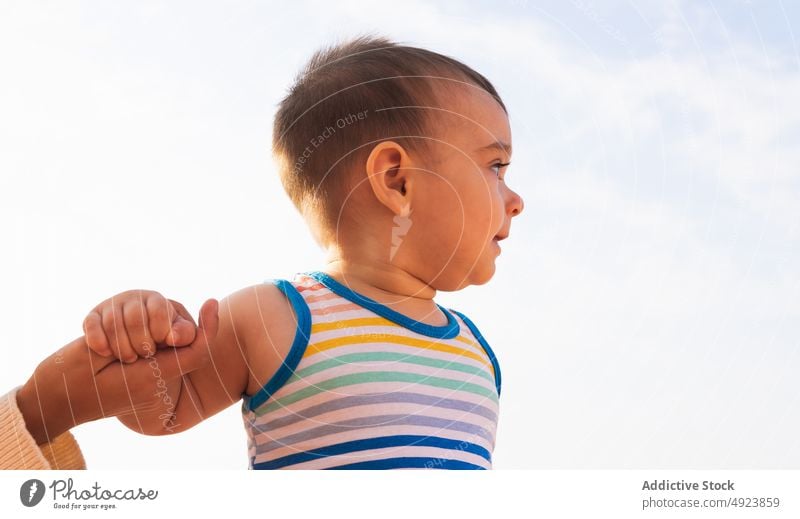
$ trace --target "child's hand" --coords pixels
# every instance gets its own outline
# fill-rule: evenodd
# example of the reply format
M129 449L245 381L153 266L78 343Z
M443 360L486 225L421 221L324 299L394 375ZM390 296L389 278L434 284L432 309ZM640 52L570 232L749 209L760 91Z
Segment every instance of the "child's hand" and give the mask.
M83 325L86 341L90 349L103 356L113 356L126 363L132 363L140 357L149 357L155 354L157 346L165 344L171 346L187 346L195 340L196 328L194 320L181 304L166 298L157 292L144 290L133 290L123 292L104 301L92 310L85 319Z

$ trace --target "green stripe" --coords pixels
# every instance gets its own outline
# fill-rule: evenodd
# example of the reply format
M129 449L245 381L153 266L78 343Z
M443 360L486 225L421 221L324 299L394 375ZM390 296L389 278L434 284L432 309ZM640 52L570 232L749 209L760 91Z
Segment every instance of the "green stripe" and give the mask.
M328 369L351 363L369 361L395 361L446 369L477 375L494 383L494 377L484 369L477 367L457 362L452 362L421 356L411 355L395 352L357 352L343 355L320 362L295 372L286 382L286 384Z
M267 413L320 393L348 385L371 382L407 382L436 387L466 391L489 398L494 402L498 400L496 392L485 388L476 384L438 377L433 377L409 373L389 371L375 371L358 373L332 378L302 389L284 397L264 404L254 411L257 416L262 416Z

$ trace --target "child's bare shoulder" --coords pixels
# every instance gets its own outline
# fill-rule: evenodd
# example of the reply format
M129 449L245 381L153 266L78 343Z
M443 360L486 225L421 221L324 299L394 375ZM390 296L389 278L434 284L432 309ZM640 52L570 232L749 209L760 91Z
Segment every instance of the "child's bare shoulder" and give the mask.
M239 344L243 346L243 356L247 363L248 379L246 394L251 395L258 391L274 374L288 354L294 339L297 326L297 317L290 302L281 290L275 284L266 282L240 289L227 297L231 323ZM228 317L221 315L221 319Z

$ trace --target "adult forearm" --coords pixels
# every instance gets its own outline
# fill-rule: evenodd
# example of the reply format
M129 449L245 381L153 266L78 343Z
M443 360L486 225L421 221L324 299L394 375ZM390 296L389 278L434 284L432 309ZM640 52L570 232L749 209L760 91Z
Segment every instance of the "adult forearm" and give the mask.
M27 384L20 388L16 395L17 406L23 418L26 428L37 444L47 443L49 433L54 439L58 434L54 425L51 425L51 433L46 432L48 429L45 420L45 416L38 406L39 396L35 387L31 385L29 380Z
M75 426L105 417L122 416L133 416L134 410L145 412L158 406L156 418L166 420L164 428L171 427L177 407L183 375L205 366L208 361L208 346L204 344L165 349L156 353L153 358L139 360L131 364L123 365L113 357L104 357L93 352L88 347L85 338L81 336L66 345L40 363L30 378L20 389L15 400L28 431L38 444L49 442ZM160 433L177 432L177 428ZM161 427L160 421L155 424Z
M63 366L63 353L66 348L76 348L85 347L85 340L81 337L70 343L41 362L33 374L17 393L17 404L29 432L39 445L53 440L71 428L87 420L80 421L81 416L74 416L66 384L63 375L59 376Z

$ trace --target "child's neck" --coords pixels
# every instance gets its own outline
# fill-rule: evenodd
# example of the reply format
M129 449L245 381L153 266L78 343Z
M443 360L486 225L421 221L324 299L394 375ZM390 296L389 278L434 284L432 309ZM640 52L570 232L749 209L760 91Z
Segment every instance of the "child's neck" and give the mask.
M447 323L447 318L438 308L433 299L437 291L421 280L394 265L373 262L365 263L336 256L330 256L323 271L352 290L389 307L415 320L436 326L441 326Z

